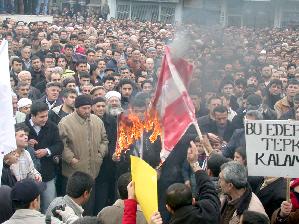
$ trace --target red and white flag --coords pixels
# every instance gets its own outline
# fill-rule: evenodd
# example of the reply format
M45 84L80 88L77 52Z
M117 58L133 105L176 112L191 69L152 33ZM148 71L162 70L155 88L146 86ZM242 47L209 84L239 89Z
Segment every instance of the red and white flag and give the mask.
M181 138L192 123L196 124L195 109L190 97L185 87L190 83L193 69L192 65L183 59L172 59L170 53L170 49L166 47L161 69L158 79L156 92L153 100L152 107L158 111L162 128L162 136L161 134L162 145L161 160L166 159L169 154Z

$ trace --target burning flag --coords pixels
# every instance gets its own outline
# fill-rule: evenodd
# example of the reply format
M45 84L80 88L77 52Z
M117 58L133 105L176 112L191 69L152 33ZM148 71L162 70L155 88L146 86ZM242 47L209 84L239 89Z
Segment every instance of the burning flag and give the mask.
M180 58L176 59L171 58L169 47L166 47L161 70L158 80L157 87L151 108L156 108L159 114L161 127L162 127L162 134L161 138L162 142L161 160L166 159L169 154L192 123L197 125L195 114L195 109L186 89L191 79L193 68L193 66L186 61Z

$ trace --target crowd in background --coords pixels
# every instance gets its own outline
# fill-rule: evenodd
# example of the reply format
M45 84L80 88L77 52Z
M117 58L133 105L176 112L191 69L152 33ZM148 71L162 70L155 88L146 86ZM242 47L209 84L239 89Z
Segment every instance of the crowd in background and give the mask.
M248 27L200 27L190 24L177 25L112 19L108 21L95 17L67 16L67 9L64 16L55 16L52 24L45 22L27 23L8 19L1 22L0 35L9 42L10 71L17 149L4 157L2 184L10 187L1 186L0 197L4 209L0 213L1 222L10 219L7 223L17 223L25 217L32 223L50 222L59 222L52 216L59 217L69 223L146 223L142 211L137 205L134 195L134 187L131 183L129 155L140 156L159 173L158 188L159 212L152 216L153 223L184 223L299 223L299 180L293 179L291 185L291 201L286 201L286 180L282 178L247 176L246 163L244 120L299 120L299 36L297 30L268 28L256 29ZM196 117L204 138L199 139L194 128L190 127L163 164L160 164L161 142L159 138L153 143L149 140L150 133L145 132L142 139L132 144L128 150L120 155L115 154L117 135L117 117L129 110L142 120L154 94L166 45L170 45L174 55L184 58L194 65L192 80L187 88L195 108ZM134 222L127 219L132 211ZM61 205L68 205L62 213ZM208 150L209 156L205 154L204 148Z

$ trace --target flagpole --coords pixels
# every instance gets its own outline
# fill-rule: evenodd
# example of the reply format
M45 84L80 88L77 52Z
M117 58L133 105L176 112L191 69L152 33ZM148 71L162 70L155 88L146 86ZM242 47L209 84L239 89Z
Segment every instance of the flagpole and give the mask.
M203 141L203 137L197 122L193 122L193 124L195 127L197 133L201 141ZM203 148L205 152L206 156L209 156L210 153L209 153L204 145L203 144Z

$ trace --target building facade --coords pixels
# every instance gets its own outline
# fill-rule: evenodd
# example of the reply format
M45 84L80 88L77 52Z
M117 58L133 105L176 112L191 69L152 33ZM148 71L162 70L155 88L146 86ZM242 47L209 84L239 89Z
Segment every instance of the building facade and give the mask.
M223 26L233 26L274 27L299 26L299 0L64 0L51 0L55 5L60 8L67 6L79 5L83 7L100 7L103 1L107 2L110 8L110 17L121 19L127 19L147 21L161 21L166 23L185 22L190 22L205 25L215 25L219 24Z

